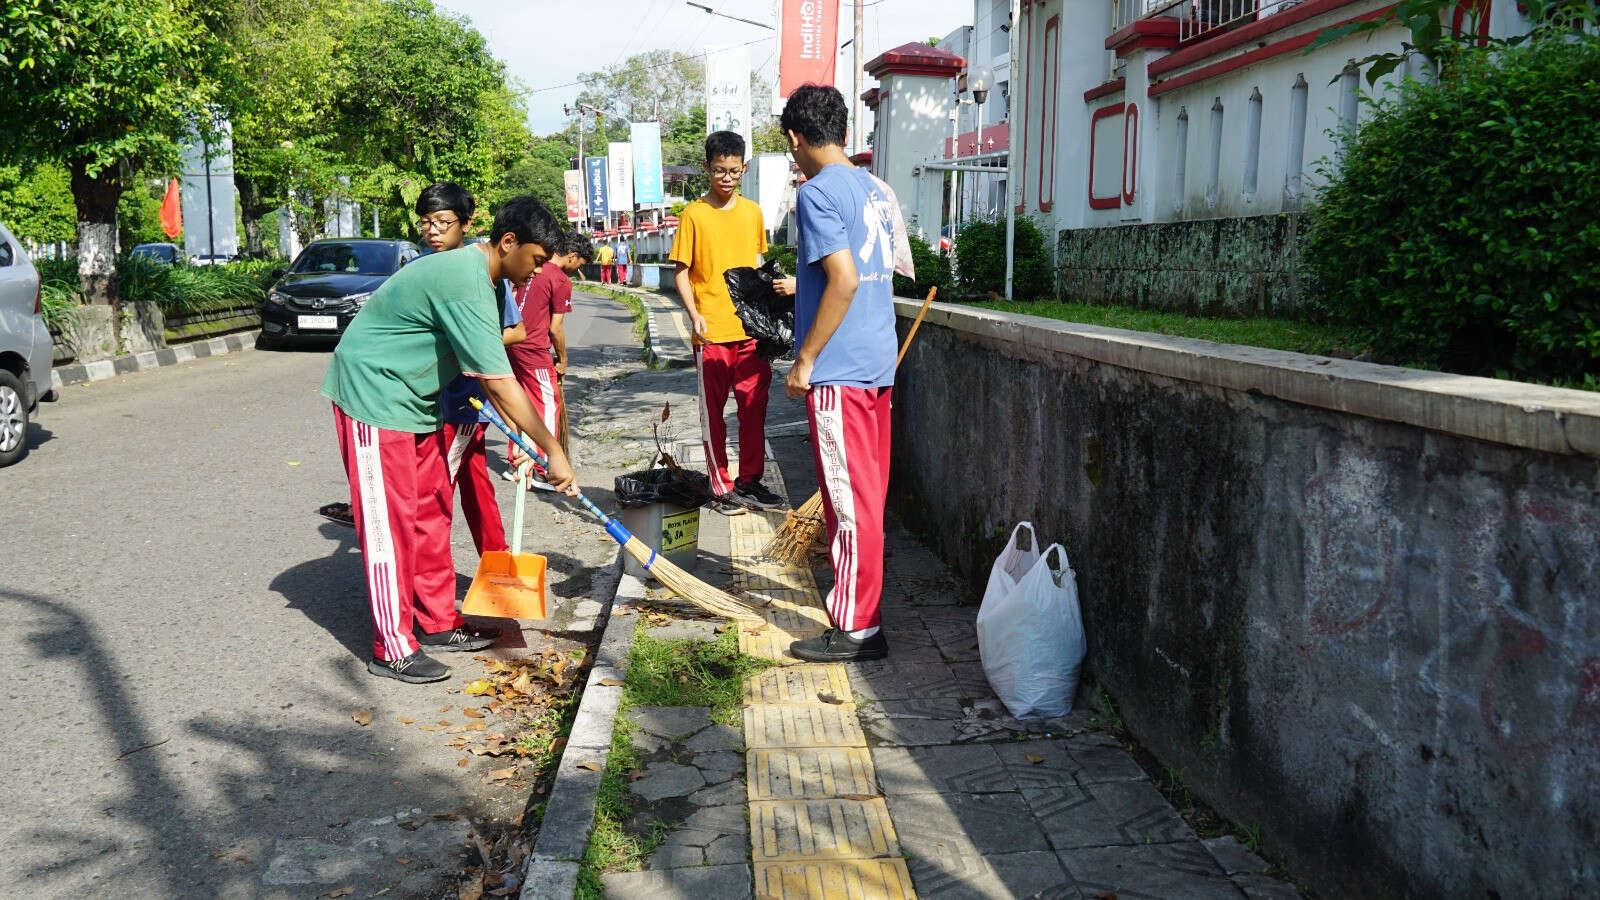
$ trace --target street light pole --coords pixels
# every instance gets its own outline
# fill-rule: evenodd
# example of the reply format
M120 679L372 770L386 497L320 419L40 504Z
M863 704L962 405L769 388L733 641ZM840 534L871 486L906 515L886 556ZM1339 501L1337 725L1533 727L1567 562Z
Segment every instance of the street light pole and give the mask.
M1018 189L1016 174L1017 170L1018 145L1016 141L1009 141L1006 196L1005 203L1007 216L1005 298L1009 300L1013 299L1015 242L1015 220L1016 204L1012 201ZM1018 58L1019 44L1021 0L1011 0L1010 9L1009 89L1011 98L1024 97L1026 61Z
M853 137L854 153L860 153L865 149L864 138L864 107L862 99L864 76L864 0L857 0L854 4L854 62L852 104L853 118L855 125Z

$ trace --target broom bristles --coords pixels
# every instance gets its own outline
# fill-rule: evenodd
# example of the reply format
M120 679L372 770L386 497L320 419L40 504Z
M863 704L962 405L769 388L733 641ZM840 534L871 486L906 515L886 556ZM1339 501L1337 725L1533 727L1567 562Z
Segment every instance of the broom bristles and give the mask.
M807 563L812 549L825 528L822 494L817 491L799 509L791 511L762 553L765 557L775 562L790 565L802 565Z
M661 584L692 604L712 614L740 620L761 621L751 604L713 587L696 578L652 549L637 537L632 537L624 546L625 551L648 570Z

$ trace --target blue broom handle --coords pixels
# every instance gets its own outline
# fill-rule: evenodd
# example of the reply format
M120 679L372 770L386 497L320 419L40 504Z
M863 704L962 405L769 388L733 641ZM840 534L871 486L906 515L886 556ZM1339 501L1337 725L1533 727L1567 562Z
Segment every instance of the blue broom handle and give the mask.
M478 411L487 417L489 421L503 432L539 465L548 471L548 460L537 448L512 429L507 424L493 407L486 405L475 397L468 397L469 403ZM575 498L584 508L600 520L606 531L620 544L626 544L633 536L622 524L602 511L580 491Z

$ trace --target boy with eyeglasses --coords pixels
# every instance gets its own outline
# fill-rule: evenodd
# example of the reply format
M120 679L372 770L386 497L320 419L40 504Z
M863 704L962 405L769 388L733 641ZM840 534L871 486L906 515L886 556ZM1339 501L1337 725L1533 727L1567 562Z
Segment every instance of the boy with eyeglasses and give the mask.
M556 437L545 428L514 379L505 349L494 287L503 279L522 282L547 258L558 233L553 215L531 195L508 199L497 212L488 243L435 253L410 263L383 283L347 330L332 357L321 391L332 403L365 568L370 611L375 635L369 673L414 684L449 678L450 668L424 654L422 647L464 651L490 645L499 630L470 624L457 612L454 577L445 591L418 580L418 560L448 554L449 527L437 528L437 511L427 509L429 491L447 477L439 396L442 386L459 373L478 379L493 406L516 427L527 433L548 457L548 479L555 488L575 494L575 478ZM412 635L413 624L422 626L421 639Z
M782 509L784 500L762 484L765 449L764 425L772 372L770 363L756 352L757 341L745 334L724 278L730 268L758 266L767 246L762 211L757 203L735 193L746 169L744 138L733 131L718 131L706 137L704 168L710 177L710 192L683 209L669 259L676 264L675 285L693 326L694 357L698 377L702 441L714 499L711 508L730 516L742 508ZM729 477L723 410L730 392L734 395L739 426L739 469L737 477Z

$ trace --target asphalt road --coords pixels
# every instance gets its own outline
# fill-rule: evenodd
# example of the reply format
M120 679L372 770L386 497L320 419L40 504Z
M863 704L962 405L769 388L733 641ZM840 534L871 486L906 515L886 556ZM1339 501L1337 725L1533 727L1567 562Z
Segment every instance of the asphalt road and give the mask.
M463 845L467 818L521 808L527 793L486 784L478 762L464 768L438 737L394 724L400 716L446 718L453 699L439 686L409 686L367 674L370 639L354 533L314 516L317 505L348 496L328 404L317 392L329 354L249 351L71 388L38 416L32 453L20 465L1 471L0 632L6 645L0 743L6 784L0 803L0 896L316 897L343 858L351 877L399 896L429 895L442 881ZM568 324L575 365L569 393L573 404L639 356L629 315L613 302L580 297ZM587 597L595 565L612 553L569 514L532 502L530 530L559 524L567 542L551 541L553 590L574 602ZM323 854L331 868L309 881L280 864L293 845ZM469 536L458 518L455 545L463 585L476 565ZM416 831L392 829L395 814L428 822ZM369 728L351 721L358 707L377 711ZM473 665L452 653L458 683ZM431 818L453 813L464 817L455 825ZM508 518L510 485L500 483Z

